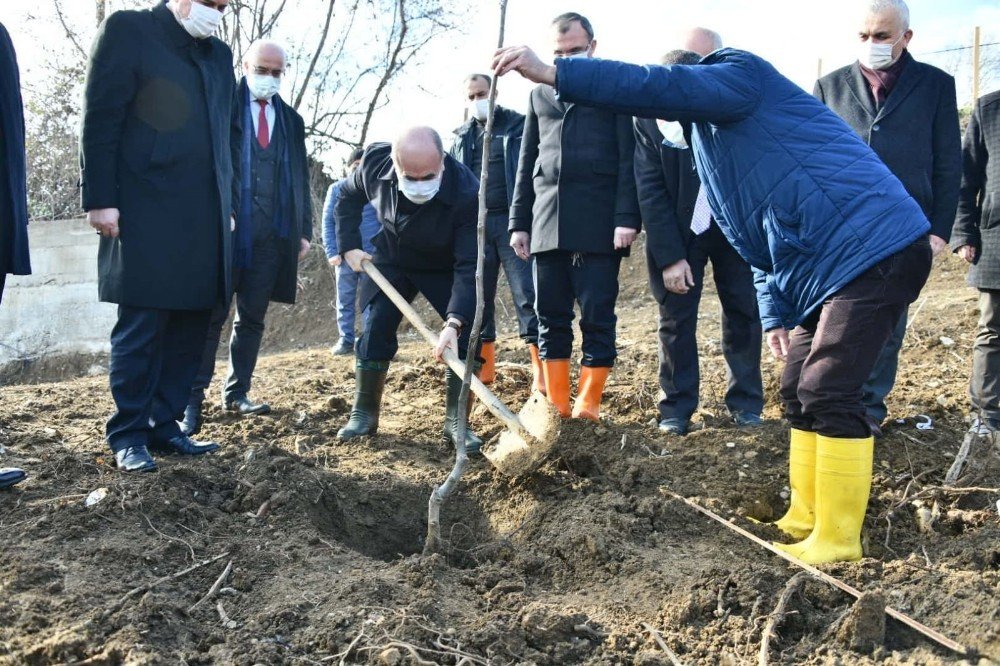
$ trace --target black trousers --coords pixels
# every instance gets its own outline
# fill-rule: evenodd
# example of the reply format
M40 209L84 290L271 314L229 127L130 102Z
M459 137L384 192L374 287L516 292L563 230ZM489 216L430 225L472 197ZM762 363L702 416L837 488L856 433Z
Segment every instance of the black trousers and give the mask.
M118 306L118 319L111 333L110 388L117 410L107 422L106 437L113 451L157 441L166 441L181 434L176 421L182 417L201 358L211 310L181 311Z
M581 312L580 327L582 335L582 365L590 367L612 367L616 356L616 323L615 306L619 289L618 278L621 254L584 254L556 250L534 255L534 281L536 297L535 309L538 317L540 358L553 360L568 359L572 357L573 337L574 303L579 302Z
M789 349L780 389L786 417L793 427L830 437L863 438L871 435L862 400L862 388L894 327L909 305L916 299L928 276L931 264L931 252L928 240L923 238L872 267L831 296L799 326L791 332Z
M391 361L398 350L398 328L404 315L381 290L377 290L367 303L368 313L363 332L356 346L356 358L361 361ZM451 297L454 274L450 272L432 273L421 273L418 278L400 269L380 263L379 269L406 300L410 303L421 293L443 320L447 315L447 308ZM471 328L470 322L462 329L458 342L460 358L466 358Z
M484 296L483 341L496 341L495 313L497 289L500 269L506 274L518 322L519 335L526 343L537 344L538 336L538 323L534 308L535 294L532 279L532 259L525 261L518 257L509 243L510 237L508 230L509 215L508 210L488 212L486 227L486 250L484 266Z
M1000 290L979 289L979 300L980 315L973 350L972 369L969 392L974 412L979 418L1000 421Z
M278 240L272 235L262 235L254 242L251 266L238 270L234 276L236 313L229 345L229 361L227 378L222 390L223 405L246 396L250 392L252 377L257 361L265 327L265 317L281 264L281 249L285 241ZM220 305L213 310L207 336L204 342L200 366L191 391L190 403L201 405L213 378L217 350L221 339L222 329L232 307Z
M666 297L659 305L659 382L663 394L659 403L660 418L676 418L688 421L698 407L700 377L696 331L706 266L710 260L721 307L722 349L727 368L728 385L725 402L731 414L742 413L760 414L763 408L763 393L760 367L762 333L751 269L732 247L714 223L708 230L691 241L687 259L696 284L685 294L666 293Z

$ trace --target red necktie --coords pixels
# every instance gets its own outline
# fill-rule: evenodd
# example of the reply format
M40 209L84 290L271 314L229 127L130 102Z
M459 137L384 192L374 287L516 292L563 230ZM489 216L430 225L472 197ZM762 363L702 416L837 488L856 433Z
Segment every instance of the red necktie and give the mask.
M270 138L270 134L266 114L267 100L256 100L260 106L258 121L257 138L259 145L264 149L268 149Z

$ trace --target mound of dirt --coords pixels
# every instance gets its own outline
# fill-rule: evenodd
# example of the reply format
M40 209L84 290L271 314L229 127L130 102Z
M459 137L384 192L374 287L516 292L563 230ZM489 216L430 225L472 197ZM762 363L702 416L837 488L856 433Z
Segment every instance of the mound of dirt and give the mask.
M557 448L537 474L518 479L503 478L482 462L472 466L442 512L445 552L424 558L427 498L450 470L453 453L442 440L444 374L418 342L407 342L389 371L379 435L343 443L334 437L351 409L354 362L315 348L262 358L253 394L274 406L269 416L241 419L210 405L203 434L224 444L220 453L199 459L162 459L158 474L120 475L102 441L103 422L111 408L105 377L83 377L59 383L6 387L0 405L0 464L25 466L33 476L24 484L0 495L0 663L373 664L668 664L675 658L686 664L741 664L758 660L764 628L795 568L666 495L666 489L694 499L763 538L783 538L773 528L751 521L774 519L787 506L787 427L774 420L753 431L732 428L723 403L726 380L718 342L719 319L713 291L707 290L700 319L704 403L691 436L670 438L656 431L656 309L642 285L641 261L631 260L619 311L620 360L609 382L604 423L566 421ZM970 440L965 465L955 465L964 437L965 385L974 326L974 295L962 289L956 261L938 266L906 341L898 386L890 405L895 421L876 447L876 473L864 534L865 560L822 567L867 593L860 603L811 578L792 596L766 651L772 663L938 664L970 662L884 616L881 607L890 605L983 654L1000 659L1000 523L997 518L1000 448L990 439ZM528 353L504 319L496 392L512 406L527 399ZM777 419L777 364L766 360L768 418ZM497 437L502 427L479 405L471 423L482 436ZM933 430L916 429L924 414L933 420ZM958 481L944 484L952 466Z

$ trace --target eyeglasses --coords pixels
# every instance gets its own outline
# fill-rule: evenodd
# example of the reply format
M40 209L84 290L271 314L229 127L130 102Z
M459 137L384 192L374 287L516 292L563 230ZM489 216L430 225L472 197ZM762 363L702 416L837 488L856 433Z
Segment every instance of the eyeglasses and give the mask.
M265 67L259 66L254 66L253 69L254 73L258 75L269 75L275 78L280 78L284 73L283 69L270 69Z

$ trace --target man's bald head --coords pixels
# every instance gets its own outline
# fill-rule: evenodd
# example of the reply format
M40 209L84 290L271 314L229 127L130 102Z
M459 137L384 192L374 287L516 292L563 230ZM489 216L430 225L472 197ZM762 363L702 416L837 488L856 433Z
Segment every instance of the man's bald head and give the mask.
M439 134L432 128L424 126L419 126L408 129L401 133L393 144L392 156L398 175L412 181L431 180L439 175L443 169L444 153L442 140Z
M714 51L723 47L722 38L716 31L701 27L697 27L690 30L684 35L683 42L681 46L683 50L690 51L698 54L703 57Z
M286 52L283 46L276 41L265 39L260 39L253 42L248 49L243 61L245 71L251 71L255 67L260 66L270 69L279 69L284 70L287 60Z

